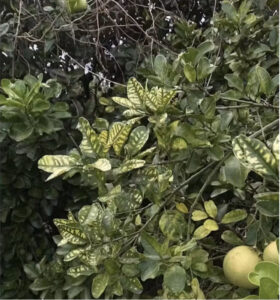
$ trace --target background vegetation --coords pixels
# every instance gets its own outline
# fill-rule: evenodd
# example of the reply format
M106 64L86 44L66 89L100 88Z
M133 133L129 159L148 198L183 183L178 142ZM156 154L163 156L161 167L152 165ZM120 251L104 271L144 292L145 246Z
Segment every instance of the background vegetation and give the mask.
M177 298L198 299L241 298L258 293L233 286L224 277L222 263L225 253L235 245L253 245L261 254L266 244L278 237L278 95L278 4L273 1L129 1L89 1L83 10L70 13L62 1L2 1L0 17L0 77L1 205L1 298ZM272 288L262 296L276 298L278 293Z

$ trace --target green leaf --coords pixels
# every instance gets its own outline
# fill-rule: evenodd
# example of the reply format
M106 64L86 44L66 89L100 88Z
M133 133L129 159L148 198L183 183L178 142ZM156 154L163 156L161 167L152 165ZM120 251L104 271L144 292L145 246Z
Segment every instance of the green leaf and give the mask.
M238 20L238 17L237 12L234 6L233 5L233 4L228 1L223 1L222 4L222 10L226 13L227 17L235 22L239 21Z
M125 285L127 289L128 290L135 294L140 295L142 293L143 289L143 287L141 283L137 277L129 278L126 277L125 280Z
M16 123L12 124L12 125L9 132L9 136L17 142L20 142L26 139L31 136L34 130L34 128L29 124L25 124L27 123L19 122L21 123Z
M162 254L162 249L161 245L156 239L145 232L143 231L141 234L141 243L143 247L145 252L144 253L149 255L149 257L152 256L154 256L155 260L159 260Z
M221 221L222 224L226 224L233 223L243 220L247 217L247 213L246 210L242 209L235 209L225 214Z
M183 291L185 287L187 277L186 275L186 271L181 267L177 265L173 265L166 270L164 274L164 285L173 293L179 293Z
M277 178L277 166L276 161L274 157L266 146L260 141L254 138L247 137L243 135L239 135L232 141L234 155L239 159L244 166L255 171L257 173L261 175L270 175Z
M166 75L165 74L166 67L167 63L167 59L162 55L160 54L156 56L154 62L154 69L157 75L162 76Z
M169 239L175 241L182 239L185 234L187 225L183 214L177 211L167 211L162 214L162 215L159 221L159 226L163 234Z
M264 200L279 201L279 193L277 192L267 192L263 193L259 193L254 195L254 199L255 198L258 200Z
M93 129L89 123L85 118L81 117L77 126L77 129L82 133L83 137L80 146L82 153L90 157L95 157L97 153L97 155L102 155L104 151L103 147L101 143L98 138L98 136Z
M38 278L28 287L33 291L40 291L48 289L52 287L53 285L53 283L44 278Z
M92 268L85 265L78 265L80 266L70 267L67 271L67 275L71 276L72 277L76 278L83 275L88 276L94 273L94 270Z
M226 77L225 78L228 82L229 87L235 88L241 92L243 91L244 87L244 85L242 80L239 75L233 74L228 74L224 76Z
M118 296L122 296L123 294L123 288L120 282L121 281L118 281L111 286L112 292L112 294Z
M137 264L126 264L122 266L122 271L125 276L130 277L134 277L140 272L139 268Z
M207 40L203 42L195 49L199 52L198 53L195 58L194 63L194 65L196 65L204 54L205 54L214 50L215 48L215 47L214 43L210 40Z
M233 232L229 230L227 230L223 232L221 236L222 240L223 240L228 243L232 245L242 245L244 244L242 240Z
M204 79L215 70L216 67L212 64L210 62L206 57L202 57L199 61L197 67L197 78L198 80L202 80Z
M192 265L192 270L194 270L200 272L207 272L208 270L207 265L204 263L195 263L193 264Z
M234 186L240 188L244 187L246 178L247 178L249 171L246 167L244 167L236 157L232 155L225 161L224 172L226 182L229 183Z
M131 159L126 161L119 167L115 169L114 170L115 174L122 174L133 170L136 169L143 167L145 164L145 160Z
M194 221L198 221L208 218L208 216L204 211L198 210L194 210L192 214L192 220Z
M207 236L211 233L211 231L207 229L202 225L203 226L199 226L194 232L193 237L198 240L205 238Z
M279 285L272 280L268 278L261 278L260 281L259 298L262 299L276 299L278 298L279 290Z
M256 66L255 70L257 77L259 81L260 87L260 92L261 92L268 96L272 93L274 89L274 85L272 80L268 72L263 68L259 66Z
M203 225L207 230L212 231L216 231L220 228L219 227L216 221L209 219L207 219L204 223Z
M217 215L217 208L213 200L208 200L210 201L205 201L204 203L204 207L207 213L211 218L215 219Z
M139 264L139 268L141 271L141 280L144 281L149 280L147 279L152 279L156 278L159 274L160 270L161 262L157 261L149 260L145 260Z
M38 98L35 98L32 104L32 106L31 111L34 112L43 112L49 109L50 107L50 102L46 100Z
M195 82L196 80L196 71L194 67L189 63L187 63L184 67L184 74L188 81L191 82Z
M278 217L279 213L279 201L271 200L261 200L257 202L256 205L257 208L261 214L270 217Z
M74 168L78 167L77 160L73 157L72 157L65 155L44 155L38 162L38 168L44 170L45 172L52 173L47 179L47 181L48 181L65 173L73 169Z
M248 278L251 283L257 285L255 286L260 286L261 282L259 281L263 278L268 278L275 282L274 283L278 284L279 280L279 268L278 264L272 262L264 261L260 261L256 266L254 271L250 273L249 272Z
M109 276L107 273L102 273L104 274L99 274L96 276L94 278L92 282L92 286L91 290L92 296L96 299L100 298L101 294L102 295L106 288L109 282L110 277Z
M125 148L127 152L130 156L134 156L136 154L140 151L147 141L149 137L149 130L144 126L139 126L132 131L129 137L129 139L126 145L125 144Z

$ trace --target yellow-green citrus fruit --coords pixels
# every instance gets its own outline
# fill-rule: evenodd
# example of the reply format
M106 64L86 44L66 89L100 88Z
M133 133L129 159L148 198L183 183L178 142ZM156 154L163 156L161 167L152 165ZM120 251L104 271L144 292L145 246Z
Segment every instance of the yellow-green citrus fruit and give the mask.
M263 255L263 260L266 261L270 261L279 264L279 253L277 248L276 241L273 241L275 242L271 242L264 250Z
M69 13L77 13L83 11L87 9L87 0L66 0L66 7Z
M248 278L248 274L254 270L257 263L261 260L258 255L256 251L251 247L245 246L239 246L230 250L226 255L223 262L223 267L224 273L226 277L233 285L244 288L249 289L257 288L256 286L249 282Z

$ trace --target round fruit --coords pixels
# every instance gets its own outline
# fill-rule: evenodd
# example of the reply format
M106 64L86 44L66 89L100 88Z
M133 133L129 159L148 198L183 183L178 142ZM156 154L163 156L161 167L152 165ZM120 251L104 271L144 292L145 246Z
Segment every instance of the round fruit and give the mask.
M273 241L275 242L271 242L264 250L263 255L263 260L266 261L270 261L279 264L279 253L277 248L276 241Z
M66 0L66 7L69 13L77 13L83 11L87 9L87 1L85 0Z
M226 277L233 285L244 288L251 289L256 288L256 286L249 282L248 278L248 274L254 270L257 263L261 260L258 255L256 251L252 248L247 246L238 246L229 251L226 255L223 262L223 267L224 273Z

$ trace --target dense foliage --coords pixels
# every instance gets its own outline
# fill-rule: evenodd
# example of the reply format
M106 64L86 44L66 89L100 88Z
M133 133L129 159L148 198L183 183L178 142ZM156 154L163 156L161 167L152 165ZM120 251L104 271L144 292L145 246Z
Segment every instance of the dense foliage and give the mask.
M44 42L44 48L32 52L40 61L33 76L24 74L22 55L27 38L23 33L28 30L20 27L17 56L8 51L10 26L0 25L6 56L3 68L5 76L12 79L1 79L0 109L1 166L1 260L1 298L8 298L168 298L197 299L278 298L278 264L262 260L249 276L249 281L260 289L251 290L234 286L225 278L222 267L223 257L233 246L242 245L252 246L261 254L267 244L278 237L279 184L278 87L278 16L271 2L233 1L214 2L198 26L184 18L186 11L190 12L188 5L171 10L173 1L163 1L170 11L156 7L152 10L137 1L121 6L118 1L107 1L119 8L118 13L130 11L130 6L143 9L132 12L142 18L142 14L149 12L146 33L153 28L148 45L142 28L135 32L125 31L129 37L138 39L143 51L140 56L132 53L132 40L116 50L127 54L117 60L125 76L114 80L128 83L109 85L105 78L109 67L114 69L113 74L119 73L101 51L104 40L95 49L96 59L101 65L90 73L105 72L90 81L86 104L81 101L78 79L84 76L80 69L65 74L55 67L41 75L51 54L65 45L71 58L64 67L77 63L84 66L90 56L81 51L80 45L71 48L64 40L78 39L88 45L93 31L89 30L89 37L82 34L86 22L99 7L94 8L91 4L72 22L71 7L42 6L41 20L52 18L51 26L41 38ZM166 37L166 17L172 11L172 29L163 43L145 53L159 33ZM28 38L33 39L42 32L43 20ZM107 17L106 4L104 10L93 21L93 25ZM33 3L28 2L19 5L22 14ZM67 26L66 34L56 33L55 28ZM29 10L32 25L37 17ZM57 55L51 59L53 64L61 60ZM127 66L131 54L136 62ZM11 7L5 2L7 12ZM13 64L12 72L7 68Z

